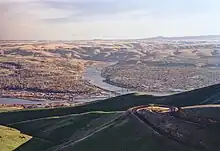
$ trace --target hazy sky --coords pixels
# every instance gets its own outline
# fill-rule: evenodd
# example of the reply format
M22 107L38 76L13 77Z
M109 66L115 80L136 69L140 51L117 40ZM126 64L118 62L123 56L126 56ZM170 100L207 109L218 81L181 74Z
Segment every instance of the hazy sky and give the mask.
M39 39L60 40L83 39L106 38L139 38L157 36L169 36L212 35L220 34L220 0L0 0L0 39Z

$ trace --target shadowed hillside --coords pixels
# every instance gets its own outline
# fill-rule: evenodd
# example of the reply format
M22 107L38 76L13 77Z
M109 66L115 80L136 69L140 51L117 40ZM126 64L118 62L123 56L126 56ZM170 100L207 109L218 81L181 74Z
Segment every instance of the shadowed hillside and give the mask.
M218 138L219 126L219 116L220 109L219 105L213 105L201 106L201 104L218 104L219 97L220 85L214 85L209 87L170 96L160 97L136 94L131 94L94 102L80 106L65 108L45 109L4 112L0 114L0 124L18 129L20 131L33 137L33 138L24 144L17 148L17 150L26 151L51 150L101 151L119 151L123 150L130 151L151 151L153 150L158 151L165 150L174 151L178 150L183 151L187 150L192 151L217 151L219 142ZM160 105L157 110L147 109L143 105L148 106L148 104L158 104L167 105L171 110L164 113L160 111ZM173 111L171 106L176 106L178 111Z
M203 105L208 104L218 104L220 99L220 85L215 85L207 87L187 92L182 93L169 96L160 97L147 95L131 94L116 97L104 100L101 100L84 105L80 106L64 108L46 109L28 110L13 112L8 112L0 114L0 120L1 118L0 124L7 124L25 120L30 120L40 118L55 116L62 116L70 114L77 114L86 112L97 111L124 111L132 107L141 105L145 105L153 103L154 104L158 104L171 105L179 107L184 106L189 106L203 104Z

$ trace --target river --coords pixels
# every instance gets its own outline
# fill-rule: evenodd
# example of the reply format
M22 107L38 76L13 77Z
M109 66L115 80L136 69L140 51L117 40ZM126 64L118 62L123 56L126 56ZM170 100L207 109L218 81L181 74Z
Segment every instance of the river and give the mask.
M24 104L25 105L30 104L34 105L35 104L44 104L48 102L40 101L31 101L22 99L10 98L0 98L0 104L16 104L20 105Z
M128 89L123 88L109 84L104 81L106 79L101 76L101 72L100 68L106 67L102 65L101 66L97 65L95 66L87 67L85 70L84 74L83 72L83 79L84 79L88 81L92 84L96 86L106 90L109 91L108 95L106 96L100 96L92 98L85 98L75 99L74 102L89 102L101 99L105 99L119 95L127 94L131 93L135 93L137 91L132 91ZM0 104L38 104L51 103L53 102L49 100L45 101L31 101L22 99L8 98L0 98ZM145 94L160 96L171 95L171 93L166 93L168 94L162 93L149 92ZM60 101L58 102L62 102L64 101ZM114 63L109 63L112 64ZM114 92L116 93L113 93Z
M136 93L139 91L134 91L124 88L112 85L105 82L105 77L104 79L101 75L101 71L100 68L106 67L102 65L103 66L95 65L97 66L92 66L85 69L85 71L83 75L83 79L87 80L88 81L92 84L103 89L110 91L115 92L119 95L127 94L132 93ZM164 96L171 95L174 93L169 93L145 92L138 92L140 93L144 93L149 95L160 96ZM113 65L115 63L110 63L110 65ZM109 95L113 95L111 92Z
M121 94L131 93L134 92L127 89L112 85L105 82L104 82L105 80L106 79L101 76L101 71L98 69L101 67L97 66L94 66L90 67L86 68L86 69L83 75L83 79L87 80L88 81L92 84L103 89Z

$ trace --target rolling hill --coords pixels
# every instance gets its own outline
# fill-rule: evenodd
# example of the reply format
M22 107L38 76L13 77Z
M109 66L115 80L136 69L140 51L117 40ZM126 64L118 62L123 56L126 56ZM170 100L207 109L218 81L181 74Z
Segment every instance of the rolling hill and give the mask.
M220 35L202 35L200 36L190 36L176 37L165 37L161 36L148 38L146 39L150 40L218 40L220 39Z
M23 133L33 137L29 141L19 146L16 150L27 151L33 151L46 150L51 151L58 150L71 151L69 150L80 151L140 151L174 151L178 150L183 151L218 151L219 137L219 116L220 108L219 104L220 96L220 85L215 85L204 88L170 96L160 97L136 94L131 94L94 102L80 106L65 108L43 109L27 110L4 112L0 114L0 124L9 127L17 129Z

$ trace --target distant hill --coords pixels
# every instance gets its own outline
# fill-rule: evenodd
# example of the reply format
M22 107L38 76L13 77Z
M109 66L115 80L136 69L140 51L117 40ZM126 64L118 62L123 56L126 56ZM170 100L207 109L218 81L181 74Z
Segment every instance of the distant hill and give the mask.
M155 37L147 38L147 40L220 40L220 35L203 35L199 36L190 36L176 37L165 37L161 36Z
M73 107L49 109L25 110L0 113L0 125L2 125L18 129L23 133L33 137L33 138L16 149L23 151L37 151L42 150L54 151L58 150L71 151L120 151L124 150L129 151L169 151L211 151L219 151L218 145L220 142L218 138L219 134L219 119L220 107L219 103L220 97L220 85L215 85L208 87L170 96L160 97L137 94L131 94L94 102L84 105ZM164 105L171 109L176 106L179 111L165 113L159 112L159 108L163 109ZM152 103L156 110L146 109L143 105L147 106ZM140 111L133 107L141 109Z

